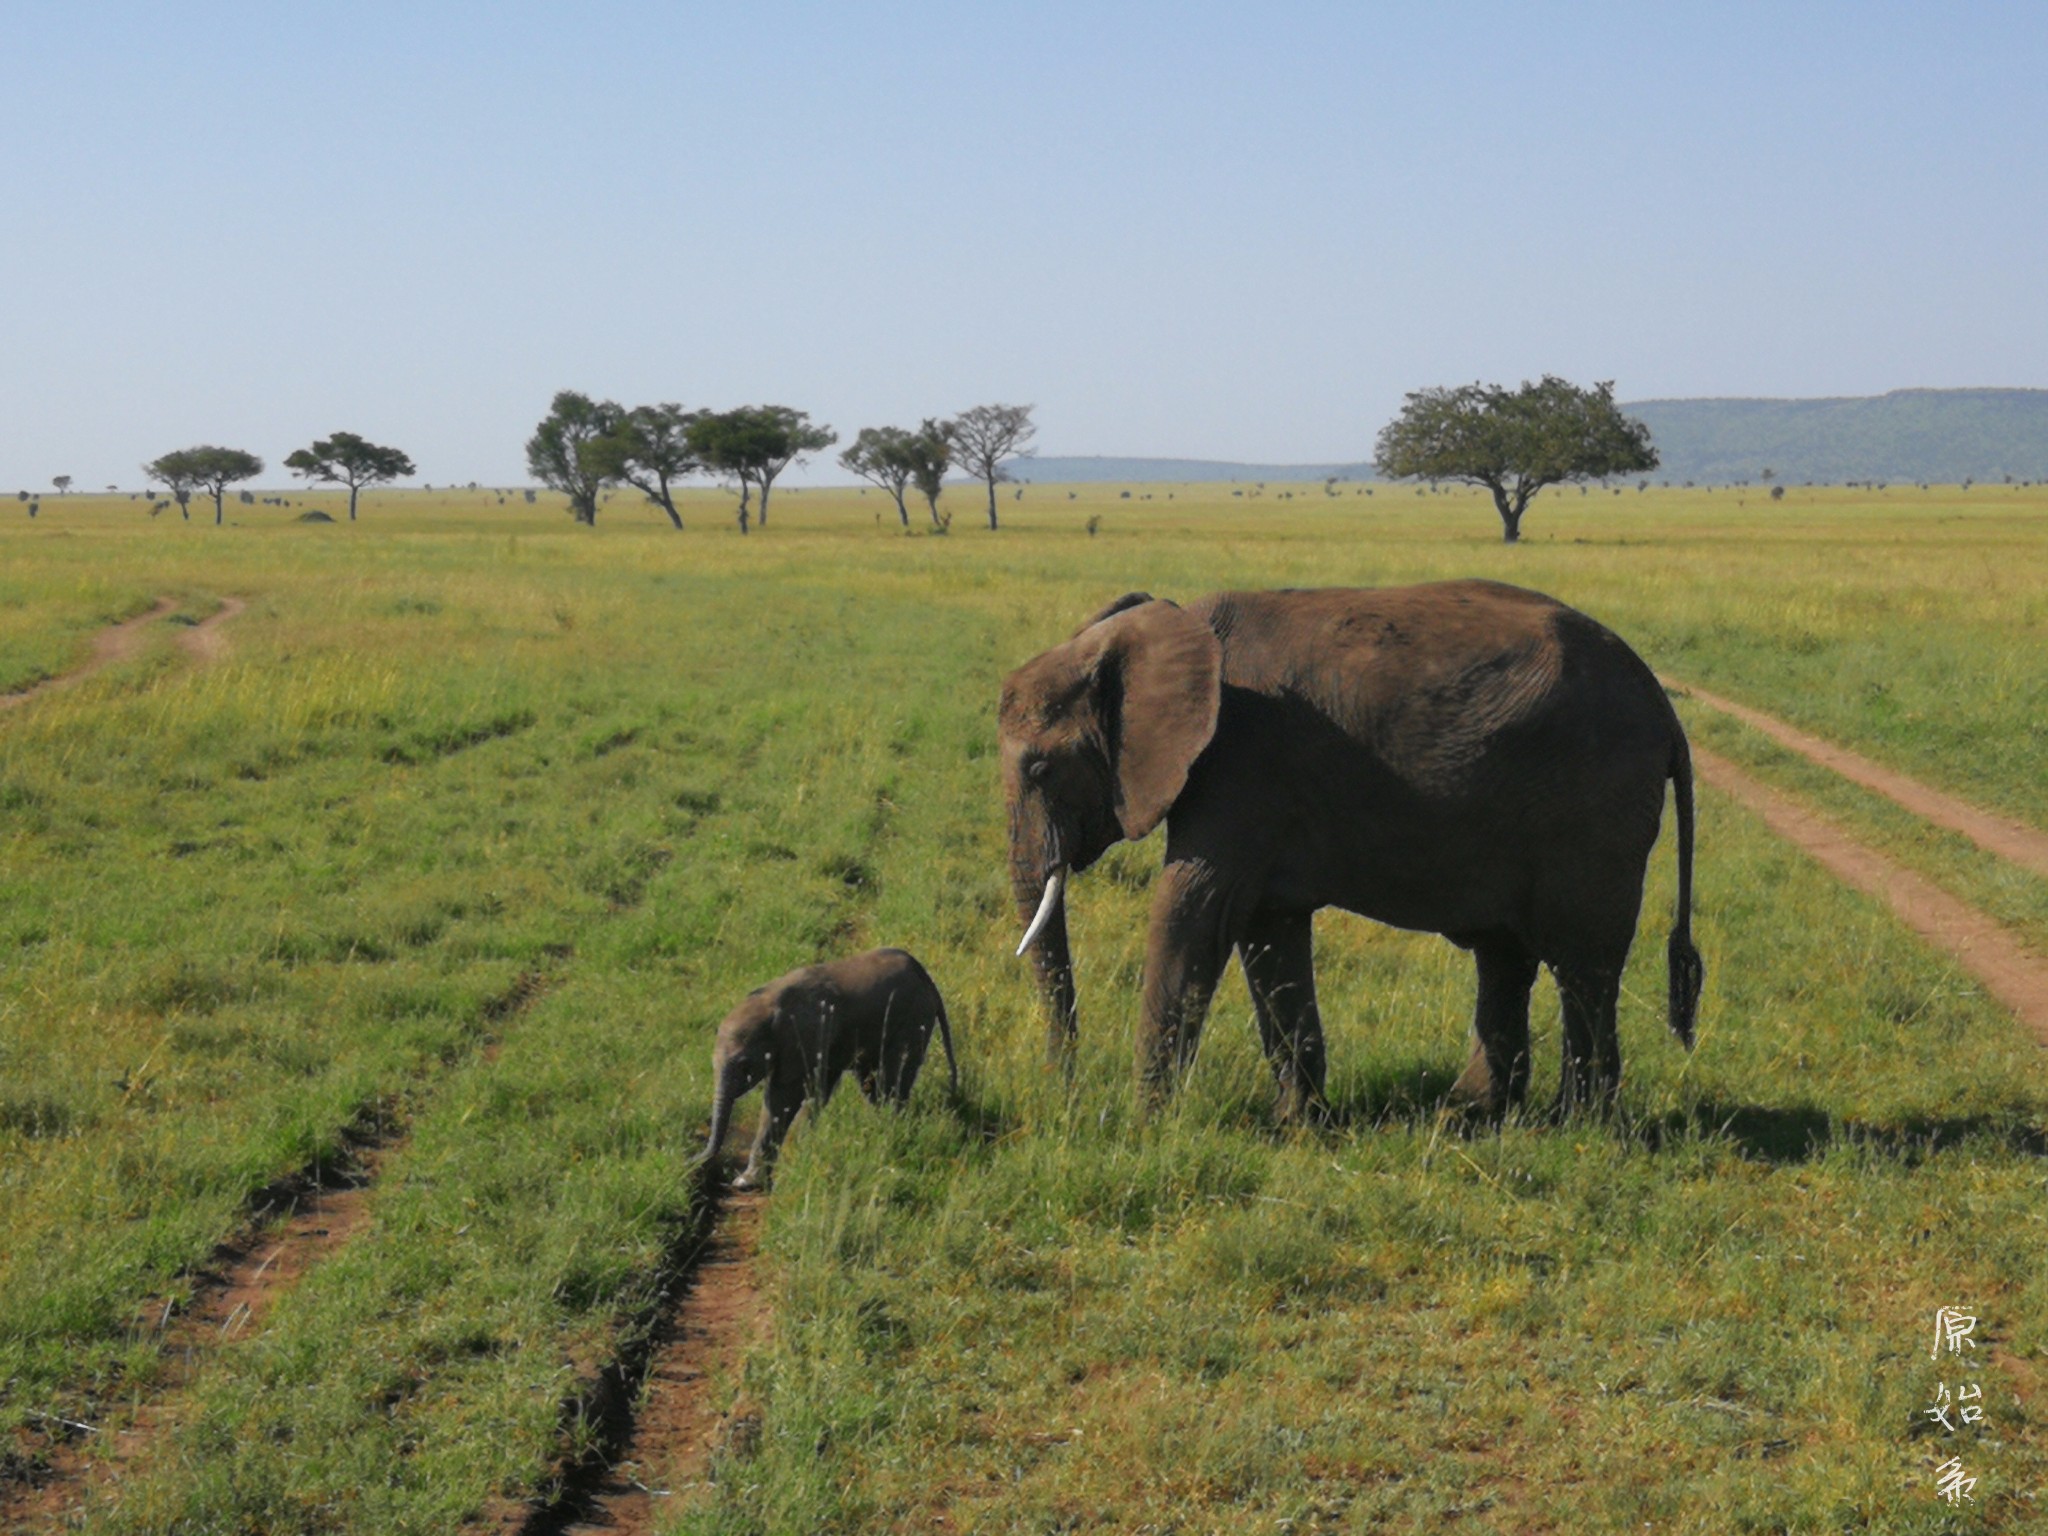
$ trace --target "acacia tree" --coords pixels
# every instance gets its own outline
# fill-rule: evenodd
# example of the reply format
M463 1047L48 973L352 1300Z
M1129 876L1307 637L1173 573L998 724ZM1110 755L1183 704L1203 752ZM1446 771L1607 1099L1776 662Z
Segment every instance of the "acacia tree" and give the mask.
M617 477L610 471L606 451L598 444L617 427L617 408L608 402L601 404L576 391L561 391L554 396L549 414L541 421L526 446L528 470L542 484L567 496L572 516L577 523L594 526L599 493Z
M950 424L927 418L905 446L905 456L909 463L911 481L927 501L932 527L942 529L947 526L938 513L937 502L942 491L944 476L952 463L952 441Z
M169 453L142 466L145 474L166 484L178 502L182 515L189 519L189 501L194 491L206 490L215 503L217 527L224 521L223 497L227 485L254 477L265 469L262 458L241 450L207 445Z
M702 414L689 427L687 437L690 448L706 466L737 481L742 491L737 517L742 534L748 531L751 493L759 491L759 526L766 527L771 486L778 475L809 452L821 449L836 441L836 432L810 422L807 413L782 406L769 405Z
M954 460L985 482L987 489L987 510L990 530L998 528L995 486L1008 478L1003 461L1022 453L1037 431L1030 418L1032 405L984 405L970 408L947 424Z
M598 408L615 418L611 430L596 441L592 450L596 468L611 480L621 481L641 491L648 501L664 511L678 532L685 526L672 496L673 482L697 471L703 465L689 443L690 428L702 413L685 411L679 404L669 403L623 410L609 402Z
M915 434L898 427L863 428L852 444L839 457L839 461L847 470L887 491L893 499L904 527L909 527L905 490L912 477L914 466L911 447Z
M1660 461L1646 425L1622 414L1614 401L1611 380L1586 390L1547 374L1539 383L1524 382L1518 390L1479 383L1453 388L1431 388L1407 394L1401 413L1380 432L1375 445L1375 468L1388 479L1448 480L1484 486L1491 492L1503 524L1505 542L1518 542L1522 517L1531 498L1546 485L1653 470Z
M801 462L807 454L824 449L837 441L837 433L829 427L811 423L807 413L782 406L771 405L756 408L766 417L772 420L782 434L778 447L768 460L760 485L759 525L765 528L768 518L770 492L776 476L793 464Z
M59 475L53 478L52 484L59 491L60 497L68 494L68 490L73 482L73 477L69 475Z
M355 433L337 432L327 439L317 440L308 448L296 450L285 459L285 466L299 477L345 485L349 493L349 521L356 520L360 489L416 474L415 464L403 451L371 443Z

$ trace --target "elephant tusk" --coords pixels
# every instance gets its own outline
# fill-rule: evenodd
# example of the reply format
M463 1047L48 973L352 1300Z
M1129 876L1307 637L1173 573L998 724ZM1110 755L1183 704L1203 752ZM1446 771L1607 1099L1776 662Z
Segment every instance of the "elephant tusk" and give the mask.
M1047 880L1039 907L1027 929L1015 955L1020 957L1031 947L1049 922L1060 900L1064 881L1065 869L1056 867Z

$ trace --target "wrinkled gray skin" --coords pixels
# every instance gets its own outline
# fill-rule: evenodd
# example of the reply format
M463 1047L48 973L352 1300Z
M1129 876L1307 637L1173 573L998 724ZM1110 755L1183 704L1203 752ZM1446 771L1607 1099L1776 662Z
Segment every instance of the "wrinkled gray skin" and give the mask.
M764 1111L749 1161L733 1187L744 1190L765 1185L783 1137L805 1101L828 1102L840 1076L851 1069L870 1102L907 1104L936 1026L946 1052L951 1087L957 1094L959 1073L942 996L921 963L903 949L885 948L798 969L753 992L720 1023L714 1050L715 1098L705 1160L717 1157L728 1131L734 1101L759 1084L766 1083Z
M1690 755L1681 726L1650 669L1618 638L1591 619L1540 594L1486 581L1459 581L1404 588L1221 593L1184 607L1132 593L1005 679L999 717L1013 893L1020 919L1039 920L1029 949L1050 1014L1051 1056L1070 1061L1078 1019L1065 920L1065 881L1116 842L1166 825L1165 861L1152 904L1136 1062L1151 1103L1170 1093L1191 1062L1215 985L1233 950L1241 959L1285 1119L1323 1109L1325 1062L1311 951L1311 914L1332 905L1402 928L1440 933L1473 954L1479 975L1471 1055L1452 1096L1487 1113L1524 1101L1529 1075L1529 995L1539 964L1550 966L1563 998L1562 1110L1611 1102L1622 1073L1615 1018L1620 978L1635 933L1646 861L1659 832L1667 780L1674 785L1680 869L1676 919L1668 944L1670 1026L1689 1049L1703 967L1689 935L1693 822Z

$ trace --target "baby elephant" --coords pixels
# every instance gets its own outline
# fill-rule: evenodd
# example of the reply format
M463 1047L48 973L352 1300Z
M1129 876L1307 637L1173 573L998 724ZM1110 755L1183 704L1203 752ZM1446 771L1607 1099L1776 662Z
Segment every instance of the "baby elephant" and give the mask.
M904 949L884 948L798 969L753 992L719 1025L714 1053L715 1094L706 1160L717 1157L727 1132L734 1101L765 1080L765 1108L748 1164L733 1187L746 1190L764 1185L784 1134L808 1097L827 1103L840 1075L851 1068L870 1102L907 1103L936 1025L946 1052L952 1089L958 1091L958 1074L946 1011L938 989L921 964Z

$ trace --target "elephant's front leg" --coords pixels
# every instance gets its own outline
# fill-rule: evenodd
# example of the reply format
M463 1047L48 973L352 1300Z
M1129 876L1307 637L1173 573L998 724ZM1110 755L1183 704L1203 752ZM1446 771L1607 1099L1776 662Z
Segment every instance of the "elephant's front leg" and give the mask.
M770 1176L780 1145L805 1101L805 1083L802 1073L778 1073L770 1077L765 1090L762 1116L747 1165L733 1184L735 1191L764 1187Z
M1311 913L1265 911L1254 915L1237 947L1255 1010L1261 1039L1278 1084L1278 1112L1282 1121L1324 1116L1325 1050L1314 981Z
M1155 1106L1171 1095L1193 1060L1203 1023L1233 938L1226 930L1227 894L1215 870L1201 860L1187 859L1166 864L1154 893L1144 979L1141 1019L1137 1037L1137 1067L1148 1101Z

